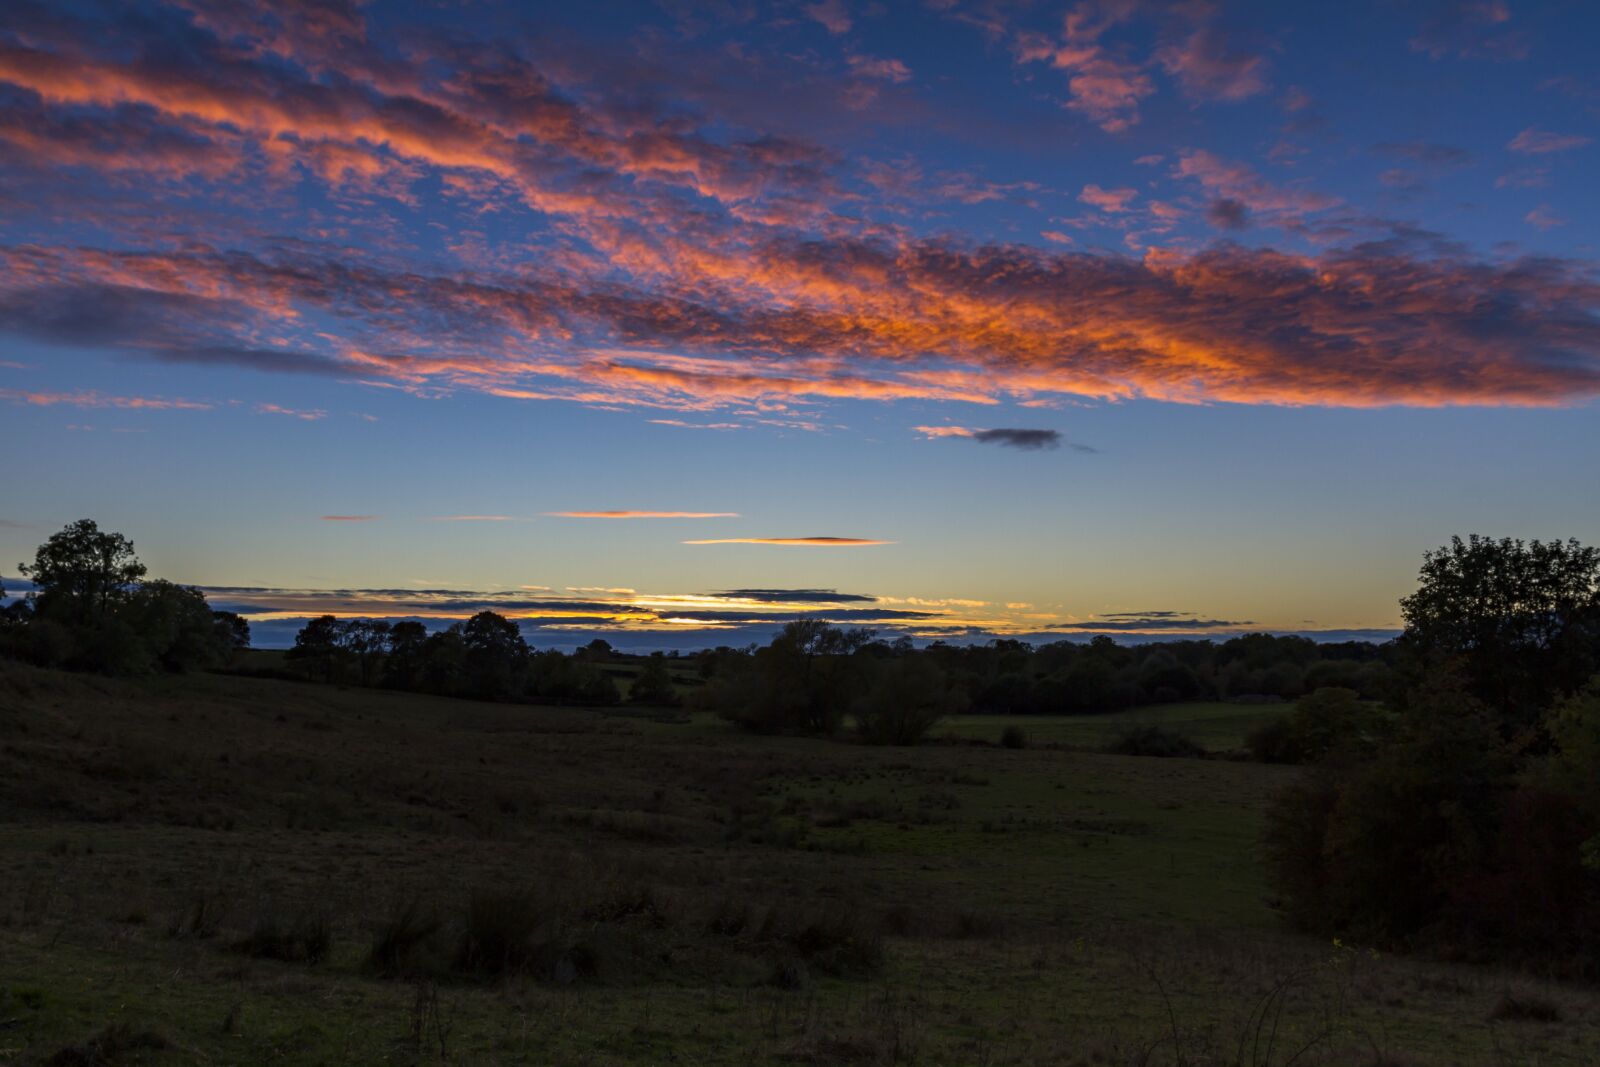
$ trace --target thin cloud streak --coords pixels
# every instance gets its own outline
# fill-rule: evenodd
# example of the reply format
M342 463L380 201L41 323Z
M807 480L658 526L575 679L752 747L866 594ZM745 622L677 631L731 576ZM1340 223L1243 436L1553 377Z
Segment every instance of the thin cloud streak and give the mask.
M804 537L738 538L688 540L681 543L688 545L747 544L786 546L825 547L858 547L888 545L898 543L893 541L857 538L824 536Z
M467 515L432 516L429 521L440 522L513 522L532 521L531 519L502 515Z
M598 511L567 511L545 512L545 516L567 518L629 520L636 519L692 519L738 517L740 513L730 512L659 511L643 510L600 510Z
M66 406L78 408L100 408L130 410L212 410L215 405L205 402L182 399L110 395L91 390L68 392L30 391L0 389L0 399L33 406Z
M376 515L323 515L319 517L321 521L336 522L365 522L376 521L381 517Z
M968 438L983 444L993 444L1025 451L1055 450L1063 446L1081 454L1098 454L1098 449L1088 445L1064 440L1059 431L1049 429L1005 428L982 429L959 426L916 426L915 430L930 439L947 438Z

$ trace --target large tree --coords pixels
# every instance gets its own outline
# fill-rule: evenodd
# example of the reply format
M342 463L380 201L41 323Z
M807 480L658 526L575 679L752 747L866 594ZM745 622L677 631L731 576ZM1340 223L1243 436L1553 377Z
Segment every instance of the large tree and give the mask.
M68 525L38 548L33 564L20 564L21 573L34 583L39 611L81 622L108 613L115 605L128 600L147 570L135 555L133 542L118 533L100 531L94 520L84 519Z
M1400 600L1406 624L1405 640L1414 676L1452 660L1460 663L1474 696L1496 713L1511 732L1536 724L1553 699L1575 692L1600 665L1600 549L1580 545L1576 540L1541 542L1471 536L1425 554L1416 592Z

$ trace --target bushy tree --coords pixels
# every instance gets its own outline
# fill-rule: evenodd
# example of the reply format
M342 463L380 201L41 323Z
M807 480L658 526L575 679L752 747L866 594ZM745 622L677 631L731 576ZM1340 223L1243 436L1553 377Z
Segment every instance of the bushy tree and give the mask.
M1393 733L1366 759L1345 759L1290 787L1269 814L1268 852L1287 910L1300 926L1355 935L1401 947L1421 945L1471 957L1528 960L1589 977L1600 974L1600 785L1600 676L1584 684L1581 672L1592 664L1593 597L1599 556L1574 542L1530 543L1473 538L1426 555L1419 590L1402 601L1407 620L1404 693ZM1338 736L1354 694L1313 702L1307 737Z
M1417 591L1400 601L1406 624L1404 643L1408 671L1414 680L1448 661L1460 661L1473 694L1500 718L1507 733L1536 727L1554 699L1576 691L1600 666L1600 549L1584 546L1573 540L1544 542L1471 536L1425 554Z
M101 531L93 520L83 519L68 525L38 548L33 564L20 564L21 573L36 586L35 597L38 613L66 621L83 622L106 615L132 595L147 569L135 556L133 543L121 534Z
M838 731L846 713L860 694L870 656L855 655L871 640L871 631L840 628L819 619L801 619L788 623L769 645L754 652L732 669L721 670L705 687L699 703L712 707L728 719L758 732L787 732L830 735Z
M459 625L464 654L462 666L465 684L471 695L486 699L507 699L519 694L524 679L530 651L516 623L492 611L481 611Z
M424 649L428 636L425 626L420 622L413 620L402 620L392 624L389 630L387 651L383 671L383 685L408 691L421 685L424 660Z
M1391 716L1380 707L1362 701L1354 690L1325 686L1300 699L1291 714L1272 720L1250 733L1245 745L1256 758L1264 762L1283 763L1313 762L1335 757L1350 759L1369 756L1392 730Z
M290 662L302 664L308 672L329 682L335 681L348 657L342 642L342 625L335 616L325 615L311 620L297 633L294 645L285 655Z
M159 579L142 583L129 597L123 612L135 643L142 647L135 654L168 671L185 671L219 666L227 662L234 650L228 635L221 630L205 598L198 590Z
M346 620L339 628L338 641L340 646L356 664L361 684L365 686L373 685L378 679L381 666L389 648L390 624L383 620L363 619Z
M239 614L229 611L213 610L211 614L218 633L218 640L232 652L250 648L251 634L248 621Z
M659 651L646 658L638 676L634 679L630 690L629 699L631 703L654 706L672 706L678 704L678 696L664 657Z
M119 533L100 530L95 521L83 519L66 526L38 548L33 562L20 568L36 586L25 605L12 605L4 614L9 626L1 650L41 665L114 674L138 674L156 670L183 671L225 665L236 648L248 643L248 624L236 614L212 612L200 590L159 579L145 581L146 569L134 553L134 543Z
M911 655L885 660L876 670L871 685L855 705L855 718L858 731L869 743L891 745L912 745L920 742L939 721L948 715L958 713L964 704L964 696L951 688L942 670L930 660Z

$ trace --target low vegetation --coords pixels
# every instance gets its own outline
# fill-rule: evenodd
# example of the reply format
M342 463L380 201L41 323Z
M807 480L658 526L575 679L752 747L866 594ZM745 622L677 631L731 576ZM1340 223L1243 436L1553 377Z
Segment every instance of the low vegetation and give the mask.
M141 658L94 661L83 652L166 596L111 539L112 583L35 561L36 597L6 615L4 647L31 651L40 626L69 633L76 673L0 659L0 1054L20 1062L898 1063L1075 1064L1588 1064L1600 1057L1600 679L1600 554L1580 546L1471 540L1428 555L1402 640L1383 655L1395 693L1381 704L1355 686L1316 686L1296 699L1138 705L1093 715L973 714L967 663L1049 650L915 651L807 620L765 647L685 662L628 659L594 646L545 667L507 620L481 615L445 632L463 667L449 686L391 682L409 637L388 626L364 665L349 622L318 622L292 672L277 678L235 649L191 660L190 651L238 628L189 604L175 629L140 633ZM612 681L624 665L627 697L605 707L530 704L542 676L580 666ZM115 539L78 524L63 535ZM656 713L687 691L688 709Z

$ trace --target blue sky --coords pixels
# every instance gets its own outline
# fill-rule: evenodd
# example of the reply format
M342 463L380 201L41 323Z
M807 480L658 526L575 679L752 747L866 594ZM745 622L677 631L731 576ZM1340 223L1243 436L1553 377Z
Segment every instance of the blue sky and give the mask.
M762 619L809 611L923 634L1149 632L1392 628L1423 551L1459 534L1600 538L1595 397L1600 391L1600 295L1592 242L1600 82L1591 75L1600 16L1587 4L1243 5L1186 3L586 5L532 12L518 5L184 3L9 5L0 19L0 420L0 557L6 574L55 528L83 515L131 535L154 573L215 588L263 621L325 609L453 617L474 597L523 615L536 645L604 631L635 643L711 643L764 632ZM559 517L569 511L735 513L718 517ZM873 599L832 603L818 589Z

